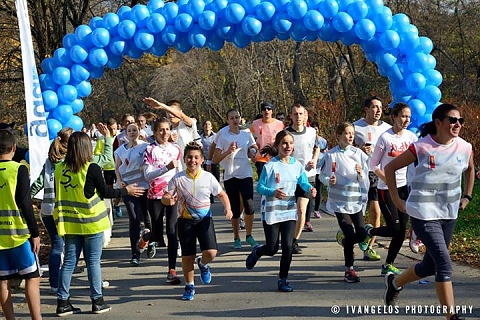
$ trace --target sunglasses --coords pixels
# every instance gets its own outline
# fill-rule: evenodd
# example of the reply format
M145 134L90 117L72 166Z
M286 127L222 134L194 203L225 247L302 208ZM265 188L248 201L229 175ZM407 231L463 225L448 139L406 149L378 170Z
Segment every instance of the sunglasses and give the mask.
M458 121L460 125L463 125L465 121L466 120L462 117L459 118L451 116L449 117L448 117L450 124L456 124Z
M273 109L269 107L265 107L261 109L263 110L261 111L266 111L267 110L271 111Z

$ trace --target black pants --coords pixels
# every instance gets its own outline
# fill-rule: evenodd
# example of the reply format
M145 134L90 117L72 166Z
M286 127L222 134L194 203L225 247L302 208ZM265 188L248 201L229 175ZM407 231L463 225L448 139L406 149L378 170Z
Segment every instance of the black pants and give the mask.
M359 243L364 241L366 237L365 227L363 214L361 211L354 214L351 214L335 212L339 225L345 236L344 241L344 251L345 267L352 267L354 262L353 249L355 243Z
M378 199L380 208L387 226L382 226L371 230L371 236L392 237L389 247L386 262L388 264L393 264L402 246L405 239L405 236L408 219L408 214L399 211L394 204L389 191L378 189ZM399 196L402 200L406 200L408 197L408 186L397 188Z
M292 259L293 241L295 234L296 220L289 220L269 225L263 220L263 225L265 237L265 245L257 248L256 253L259 258L264 255L271 256L275 255L278 251L279 247L279 239L281 234L281 242L282 254L280 262L280 266L279 279L288 278L288 275Z
M141 227L141 223L144 223L146 228L151 228L151 225L147 226L146 220L149 223L147 208L147 196L146 191L143 196L138 197L128 196L128 195L123 197L123 201L125 205L129 218L129 232L130 242L132 257L139 258L140 254L137 248L136 249L136 244L139 238L139 234Z

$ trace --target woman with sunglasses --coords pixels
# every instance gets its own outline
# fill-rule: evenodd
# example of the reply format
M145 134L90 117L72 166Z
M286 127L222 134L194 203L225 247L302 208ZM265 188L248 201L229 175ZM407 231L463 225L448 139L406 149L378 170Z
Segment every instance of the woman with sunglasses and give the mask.
M452 282L452 268L448 247L453 235L454 227L458 214L458 210L463 210L472 199L472 195L474 180L474 170L472 145L459 137L464 120L455 106L448 104L441 104L434 110L431 121L420 126L421 138L410 146L408 150L391 161L385 168L386 181L393 201L399 210L406 213L410 216L412 228L422 240L426 248L426 253L422 261L410 267L404 272L397 276L392 273L387 273L385 280L386 289L384 298L386 305L395 305L399 293L406 284L416 281L425 277L435 275L435 288L439 302L446 312L446 319L455 320L459 318L454 309L455 305ZM402 200L398 194L396 180L395 171L409 165L408 179L411 189L407 201ZM462 195L461 177L464 173L464 195Z

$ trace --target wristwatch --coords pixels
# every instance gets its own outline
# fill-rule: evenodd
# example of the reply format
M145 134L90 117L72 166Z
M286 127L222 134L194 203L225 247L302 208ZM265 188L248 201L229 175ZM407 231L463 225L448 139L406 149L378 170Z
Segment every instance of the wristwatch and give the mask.
M464 198L468 200L468 201L472 201L473 200L473 196L471 195L466 195L466 194L461 197Z

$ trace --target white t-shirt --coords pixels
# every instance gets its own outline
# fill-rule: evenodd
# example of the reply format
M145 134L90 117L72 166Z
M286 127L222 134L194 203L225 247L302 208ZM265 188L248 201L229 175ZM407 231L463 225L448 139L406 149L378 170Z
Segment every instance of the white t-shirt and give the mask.
M294 131L296 130L289 126L286 130L290 132L294 137L294 150L292 156L303 165L306 171L307 177L315 177L317 172L316 168L316 164L314 164L313 168L309 170L306 169L306 164L312 160L314 151L318 147L317 142L317 137L315 129L311 127L304 127L304 130L301 132Z
M201 139L197 131L196 121L192 121L192 126L190 127L187 126L184 121L180 121L177 127L175 128L172 127L171 131L174 132L176 131L178 134L178 140L175 142L180 148L182 155L181 160L182 158L182 163L184 164L183 154L185 147L189 142L194 141L198 143L199 144L201 144Z
M220 149L222 153L223 153L229 149L232 142L236 142L237 146L236 151L223 159L220 163L224 170L224 181L233 178L237 178L242 179L252 177L253 173L248 156L248 151L251 146L255 145L255 141L251 133L246 131L241 130L238 134L231 132L227 126L226 129L220 130L214 138L217 138L216 149Z
M115 161L120 160L121 164L118 169L123 181L128 185L129 184L137 183L139 187L148 188L148 182L145 178L143 173L144 157L144 152L149 144L141 140L138 140L138 144L131 148L127 148L128 144L124 144L118 147L114 153Z
M370 170L373 171L378 168L383 171L385 167L388 163L408 149L409 146L414 142L418 140L417 136L412 132L408 130L404 130L401 136L394 133L391 128L379 136L374 151L370 161ZM404 187L407 183L407 166L396 171L396 176L397 188ZM388 188L385 182L381 179L379 179L377 187L378 189L387 190Z

